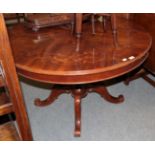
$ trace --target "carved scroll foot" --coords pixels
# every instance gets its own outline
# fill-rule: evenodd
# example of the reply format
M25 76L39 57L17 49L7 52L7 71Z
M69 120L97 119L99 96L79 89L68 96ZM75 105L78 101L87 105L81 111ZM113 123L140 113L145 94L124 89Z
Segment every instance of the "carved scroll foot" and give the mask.
M93 88L88 91L91 92L95 92L101 95L102 98L103 96L103 98L111 103L118 104L124 101L124 96L122 95L120 95L117 97L112 96L108 91L106 87L102 86L94 88Z
M36 106L46 106L52 104L58 97L59 96L64 93L66 92L66 91L62 89L63 90L59 89L52 89L52 90L48 98L44 100L40 100L39 98L35 99L34 103L35 103Z

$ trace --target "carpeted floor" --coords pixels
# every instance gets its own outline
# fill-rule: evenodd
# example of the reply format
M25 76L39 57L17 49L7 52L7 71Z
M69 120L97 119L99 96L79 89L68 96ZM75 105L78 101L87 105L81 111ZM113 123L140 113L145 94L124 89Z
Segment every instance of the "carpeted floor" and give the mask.
M74 108L73 99L70 95L66 94L60 96L53 104L46 107L36 107L33 103L34 99L38 97L43 99L47 97L51 90L43 87L45 86L40 86L35 83L22 81L21 83L27 108L33 134L34 140L59 140L95 140L97 141L102 140L106 141L111 140L155 140L155 89L149 84L142 79L139 79L132 82L127 86L122 82L108 87L109 91L114 95L124 94L125 98L124 103L118 105L110 104L104 100L98 95L94 93L89 94L87 97L82 100L82 133L80 138L76 138L73 136L74 124Z

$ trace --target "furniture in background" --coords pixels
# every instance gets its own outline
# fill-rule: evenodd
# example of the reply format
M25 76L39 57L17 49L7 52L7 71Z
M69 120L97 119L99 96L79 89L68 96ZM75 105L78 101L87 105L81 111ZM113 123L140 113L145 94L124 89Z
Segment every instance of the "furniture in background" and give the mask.
M106 25L107 19L105 18L110 18L111 27L113 32L113 35L116 35L117 31L116 22L116 14L112 13L114 14L108 13L92 13L91 18L92 18L91 23L92 21L92 34L96 35L94 34L96 34L95 25L95 19L96 15L98 18L99 16L102 17L101 21L103 25L103 30L106 31Z
M32 30L37 31L41 28L49 27L51 26L66 25L70 25L71 27L71 32L75 31L74 30L74 13L37 13L29 14L31 13L26 13L25 16L25 22L27 27L32 28Z
M0 126L0 140L32 140L32 137L29 123L28 118L21 91L19 84L18 78L16 72L15 66L13 58L8 36L4 20L2 14L0 14L0 87L4 87L5 88L5 92L1 93L0 98L0 116L14 112L16 117L17 127L19 128L16 128L13 121L11 121L8 123L1 125Z
M35 31L37 31L41 28L44 28L54 26L59 26L66 25L66 26L70 25L71 27L71 32L73 33L75 29L75 13L38 13L40 14L36 13L25 13L25 25ZM91 15L88 13L84 13L83 16L83 21L89 19L87 18Z
M70 31L56 27L42 29L42 31L38 31L34 33L29 29L25 28L24 24L14 25L9 31L9 35L18 73L23 76L30 79L51 84L52 88L52 92L46 100L35 99L35 105L40 106L46 106L53 103L62 93L71 93L74 99L75 121L75 127L74 136L80 136L81 132L81 100L90 92L95 92L101 95L106 100L113 103L120 103L124 100L124 96L113 97L108 91L104 81L112 79L127 73L133 70L142 64L146 59L148 55L148 51L151 46L151 36L145 31L140 29L125 19L121 19L118 22L118 29L119 33L118 37L119 43L119 48L113 46L113 39L110 31L105 34L107 35L94 35L93 38L90 32L91 28L91 23L83 23L83 30L84 34L80 42L80 50L75 53L76 37L70 35ZM100 24L96 22L96 26L100 28ZM79 14L76 14L77 18L80 17Z
M95 27L95 16L99 16L104 17L102 22L104 23L103 25L105 29L105 17L109 17L110 19L111 26L113 35L113 40L114 40L113 44L116 46L118 46L117 37L117 29L116 18L116 14L114 13L93 13L91 14L92 30L92 34L94 35L96 34ZM82 25L83 17L83 13L76 13L76 32L77 42L76 51L79 51L80 49L80 43L82 31Z
M155 81L151 79L148 75L150 72L154 77L155 75L155 14L153 13L135 13L130 15L131 16L131 20L133 20L133 22L142 26L145 30L149 32L152 37L152 46L150 50L149 51L149 55L146 61L142 67L143 67L140 71L133 76L131 76L127 79L125 83L128 84L129 84L129 82L140 77L141 77L148 82L153 86L155 86Z
M16 20L17 24L18 23L22 22L20 21L24 19L24 13L7 13L3 14L4 16L5 21L7 21L7 22L12 20Z

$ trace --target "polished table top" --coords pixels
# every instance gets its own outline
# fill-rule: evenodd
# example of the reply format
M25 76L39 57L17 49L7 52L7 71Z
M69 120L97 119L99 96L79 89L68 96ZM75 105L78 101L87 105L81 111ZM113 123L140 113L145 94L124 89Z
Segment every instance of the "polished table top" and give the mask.
M32 30L27 28L22 24L12 26L8 31L10 40L17 69L20 74L34 80L42 81L50 83L63 84L75 84L90 83L110 79L119 76L128 72L139 66L146 59L148 51L151 46L151 39L150 35L138 26L133 24L126 20L122 19L118 21L118 40L119 46L115 47L113 43L113 39L112 34L109 28L106 33L102 32L102 28L101 24L97 24L96 28L97 30L97 34L92 36L91 23L83 23L83 32L81 40L80 51L76 52L76 39L75 35L71 34L70 29L63 27L53 27L42 29L37 32L33 32Z

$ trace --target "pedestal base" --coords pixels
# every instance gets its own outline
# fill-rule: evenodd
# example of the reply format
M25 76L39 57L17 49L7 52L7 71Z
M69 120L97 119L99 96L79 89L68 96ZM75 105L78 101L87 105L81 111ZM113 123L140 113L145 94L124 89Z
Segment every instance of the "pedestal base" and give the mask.
M75 121L75 126L74 135L76 136L80 136L81 132L81 99L85 97L86 97L89 92L94 92L100 94L103 98L111 103L117 104L123 102L124 100L124 99L123 95L119 95L118 97L114 97L111 95L110 94L105 86L95 86L91 85L87 86L73 86L75 87L67 86L60 86L54 85L51 93L47 99L41 101L40 99L35 99L35 105L38 106L46 106L53 103L58 97L60 95L64 93L71 93L74 99Z

